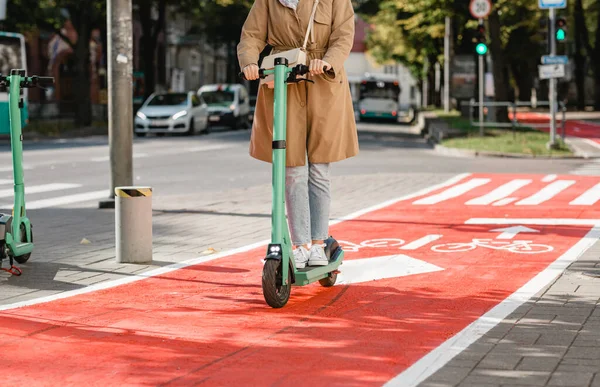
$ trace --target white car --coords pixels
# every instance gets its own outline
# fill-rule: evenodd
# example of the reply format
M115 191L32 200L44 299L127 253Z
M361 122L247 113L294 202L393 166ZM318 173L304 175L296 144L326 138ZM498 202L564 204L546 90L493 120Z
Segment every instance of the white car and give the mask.
M151 95L144 103L136 114L135 121L135 135L142 137L149 133L163 134L170 133L183 133L187 135L193 135L198 132L208 132L208 109L206 104L193 92L185 93L156 93Z
M227 126L233 129L250 128L250 116L251 112L250 103L250 98L246 89L242 84L212 84L203 86L198 91L198 96L208 105L209 119L209 125L220 126Z

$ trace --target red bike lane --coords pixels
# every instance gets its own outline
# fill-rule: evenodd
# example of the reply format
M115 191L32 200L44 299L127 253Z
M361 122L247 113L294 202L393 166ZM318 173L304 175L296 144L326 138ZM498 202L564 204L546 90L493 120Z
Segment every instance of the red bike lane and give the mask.
M595 123L577 120L566 120L565 125L565 135L587 139L595 143L600 144L600 125ZM524 112L518 112L517 117L518 121L523 124L548 124L548 126L543 126L537 129L547 132L549 132L550 120L547 114ZM560 119L560 115L557 115L557 134L562 136L562 122ZM512 119L512 114L510 114L510 118Z
M292 289L291 300L284 309L272 310L264 303L260 283L264 246L116 287L44 303L0 312L0 356L11 370L3 376L6 385L267 385L284 384L317 385L381 385L393 379L399 385L413 385L427 373L414 377L409 370L419 367L430 373L444 363L426 361L426 356L460 333L527 284L533 291L547 284L535 279L559 258L567 263L577 257L598 238L594 219L598 219L600 194L598 178L574 176L472 175L419 197L403 200L332 226L331 233L345 245L346 259L338 286L326 289L317 284ZM367 265L375 257L387 257L385 266Z

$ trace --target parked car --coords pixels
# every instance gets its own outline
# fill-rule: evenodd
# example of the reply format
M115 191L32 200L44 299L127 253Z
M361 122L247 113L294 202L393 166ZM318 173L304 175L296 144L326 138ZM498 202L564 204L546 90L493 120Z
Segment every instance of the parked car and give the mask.
M233 129L249 128L249 124L250 108L250 100L249 95L245 87L240 84L214 84L202 86L198 91L198 96L208 105L209 125L220 126L227 126Z
M151 95L143 104L136 114L135 121L135 134L140 137L150 133L162 134L171 133L183 133L187 135L193 135L198 132L208 132L208 106L193 92L185 93L156 93Z

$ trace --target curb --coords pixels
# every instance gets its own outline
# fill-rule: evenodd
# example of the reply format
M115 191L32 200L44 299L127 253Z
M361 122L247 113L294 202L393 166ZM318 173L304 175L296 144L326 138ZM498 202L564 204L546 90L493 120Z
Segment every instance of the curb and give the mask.
M556 160L583 159L584 157L575 155L573 156L539 156L520 154L486 151L479 151L454 148L449 148L438 144L434 144L434 150L439 153L447 156L464 157L478 157L501 158L531 159Z

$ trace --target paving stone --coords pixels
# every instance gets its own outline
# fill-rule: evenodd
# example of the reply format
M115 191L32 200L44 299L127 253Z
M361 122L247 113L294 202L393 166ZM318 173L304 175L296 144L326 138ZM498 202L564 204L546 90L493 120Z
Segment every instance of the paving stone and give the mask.
M600 347L578 347L572 346L568 351L564 358L587 359L598 359L600 362Z
M521 360L522 356L517 354L512 356L502 353L488 353L477 366L478 368L489 369L493 369L510 370L514 369Z
M541 371L550 372L554 371L557 366L562 359L559 357L533 357L525 356L522 360L518 365L517 369L527 371Z
M532 386L544 386L550 377L551 373L549 372L510 370L492 370L476 369L471 372L471 374L464 379L463 383L470 383L474 385L493 384L501 385L504 384L512 384L517 383Z
M550 386L588 386L594 377L594 373L578 372L555 372L552 376L548 384Z

